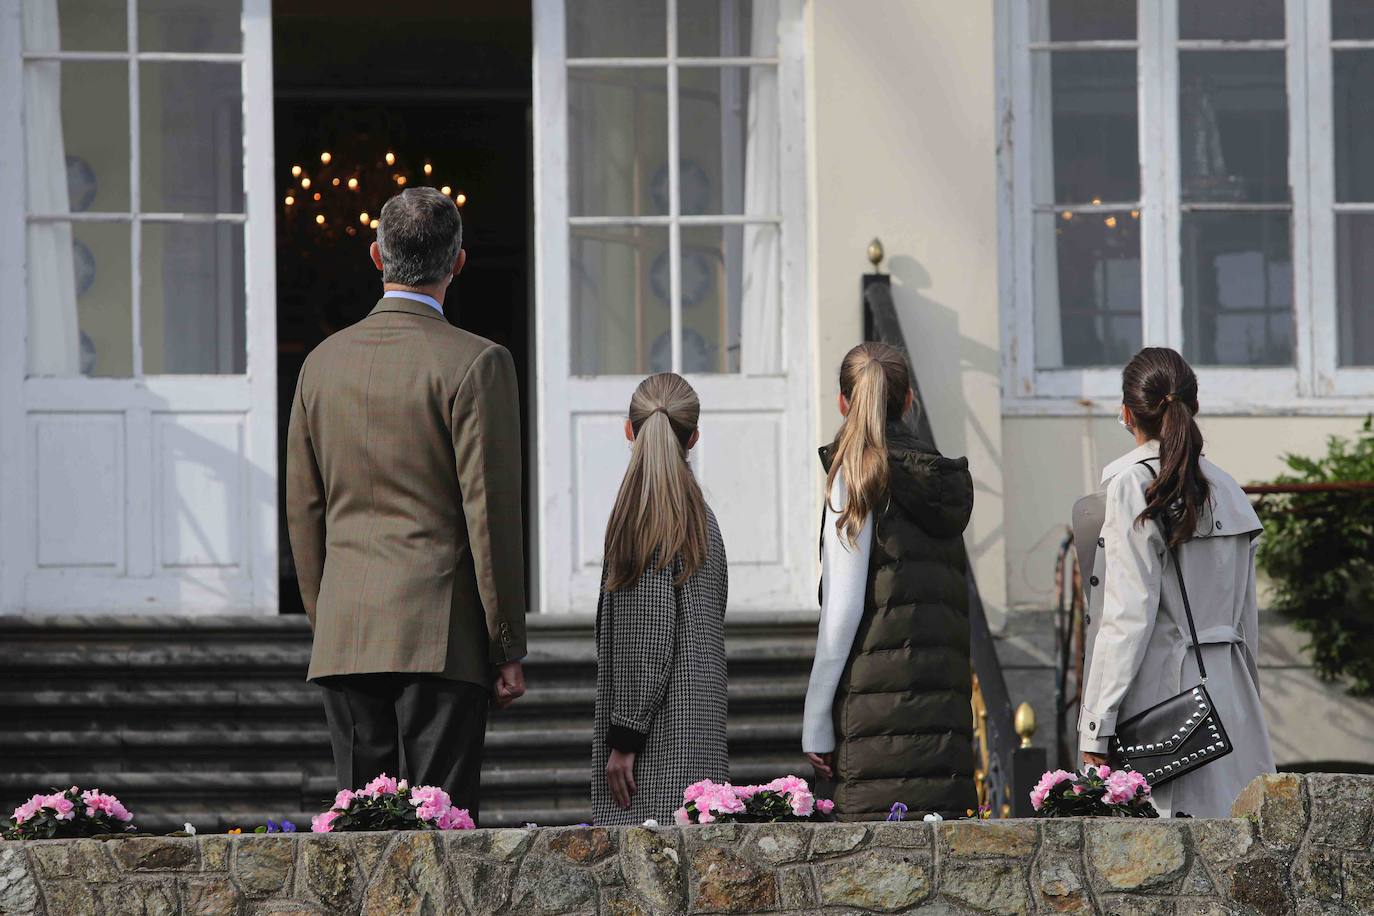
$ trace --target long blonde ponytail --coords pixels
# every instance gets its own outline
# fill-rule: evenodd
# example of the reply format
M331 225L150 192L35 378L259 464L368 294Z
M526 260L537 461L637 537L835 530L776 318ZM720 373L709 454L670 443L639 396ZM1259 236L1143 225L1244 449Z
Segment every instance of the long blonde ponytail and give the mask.
M864 518L885 498L889 482L886 424L900 419L905 410L910 383L906 361L898 350L886 344L870 342L852 348L842 361L839 377L840 390L850 406L832 448L832 461L826 484L827 501L837 475L843 473L848 495L844 509L831 508L838 512L835 529L852 545L862 528Z
M656 570L668 568L680 557L681 567L676 582L680 585L701 567L708 553L706 509L702 493L687 460L688 445L699 424L700 406L697 394L685 380L672 372L648 376L637 388L630 403L629 419L635 435L630 461L611 513L605 539L606 589L614 591L636 584L651 561L656 561Z

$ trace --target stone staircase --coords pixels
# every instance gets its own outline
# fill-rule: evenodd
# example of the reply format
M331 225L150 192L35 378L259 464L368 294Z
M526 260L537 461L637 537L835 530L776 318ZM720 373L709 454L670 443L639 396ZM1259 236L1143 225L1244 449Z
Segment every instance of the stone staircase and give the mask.
M119 795L137 814L142 828L163 833L189 821L202 831L254 826L285 817L305 826L335 791L328 735L318 689L304 682L310 648L310 633L303 617L74 617L0 618L0 811L4 815L32 792L67 785L98 786ZM484 825L569 824L590 820L588 795L595 667L591 620L531 616L526 675L530 693L508 711L493 714L487 744L482 816ZM815 638L815 615L731 613L728 623L732 779L751 782L802 769L799 720Z

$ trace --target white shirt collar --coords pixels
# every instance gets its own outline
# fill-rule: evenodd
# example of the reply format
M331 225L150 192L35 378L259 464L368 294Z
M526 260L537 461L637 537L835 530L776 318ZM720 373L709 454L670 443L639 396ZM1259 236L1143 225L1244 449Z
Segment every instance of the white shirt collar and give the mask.
M1120 474L1132 465L1149 458L1159 458L1160 446L1158 440L1151 440L1137 447L1130 452L1107 465L1103 471L1100 483L1105 484Z
M389 290L384 293L383 298L401 298L423 303L429 305L442 315L444 314L442 304L432 297L424 294L407 291L397 290Z

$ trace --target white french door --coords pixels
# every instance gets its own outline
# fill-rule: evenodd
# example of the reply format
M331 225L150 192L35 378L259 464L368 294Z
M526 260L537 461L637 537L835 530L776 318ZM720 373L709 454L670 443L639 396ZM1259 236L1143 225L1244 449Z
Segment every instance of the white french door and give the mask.
M701 438L692 464L721 525L730 561L731 609L801 609L814 603L816 519L811 517L818 480L808 397L811 358L804 265L805 206L801 0L534 0L536 211L539 608L548 612L591 612L596 604L605 524L629 455L622 428L631 393L644 375L671 370L687 376L702 400Z
M0 280L17 294L0 303L5 334L0 346L0 612L275 612L278 606L276 388L270 0L0 0L0 121L23 129L0 131Z

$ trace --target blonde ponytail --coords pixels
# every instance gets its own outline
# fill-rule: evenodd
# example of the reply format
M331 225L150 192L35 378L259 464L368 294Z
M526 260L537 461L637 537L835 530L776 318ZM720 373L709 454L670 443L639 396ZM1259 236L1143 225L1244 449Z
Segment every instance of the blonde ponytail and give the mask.
M886 424L902 417L910 384L906 362L900 352L888 345L870 342L852 348L841 364L839 388L850 406L832 449L832 461L826 484L827 501L837 475L843 474L848 496L844 508L830 507L838 513L835 529L852 545L862 528L864 518L885 499L889 482Z
M623 479L607 526L604 551L608 590L614 591L636 585L651 561L660 571L682 560L676 582L680 585L701 567L708 552L706 511L703 497L687 460L688 445L697 429L700 412L699 398L689 384L677 374L663 373L646 378L637 388L630 403L629 418L635 436L629 465Z

